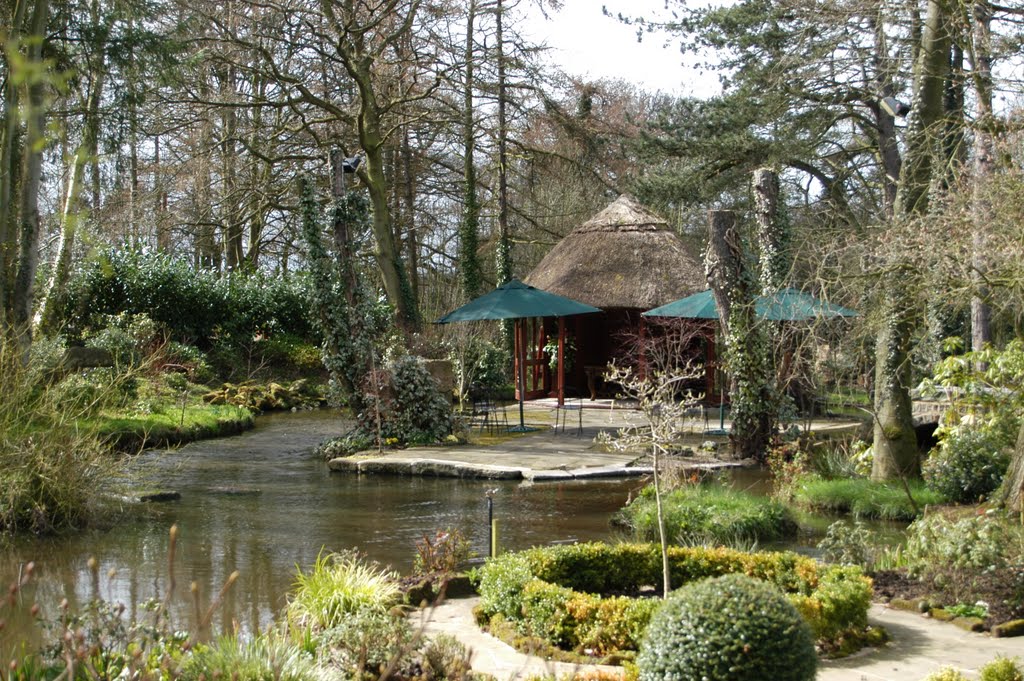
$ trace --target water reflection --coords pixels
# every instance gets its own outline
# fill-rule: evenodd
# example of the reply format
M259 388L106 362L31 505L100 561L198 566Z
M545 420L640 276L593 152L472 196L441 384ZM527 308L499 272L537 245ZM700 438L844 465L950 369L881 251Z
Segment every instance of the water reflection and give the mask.
M41 605L44 617L55 617L60 600L67 598L73 612L98 593L109 600L122 602L135 615L140 601L165 597L169 589L168 528L176 523L181 533L173 567L176 583L172 605L173 619L181 629L191 626L194 617L189 585L196 582L204 609L235 569L242 573L215 618L215 628L229 628L236 622L245 632L271 624L283 605L297 566L309 566L322 549L357 548L377 560L406 572L412 565L415 541L447 526L461 529L481 555L486 551L487 536L485 490L497 487L495 510L503 546L511 550L547 542L609 538L609 517L641 483L633 480L533 484L427 478L362 477L333 474L309 452L324 437L345 431L345 424L329 412L262 417L254 431L236 437L190 445L178 451L147 454L145 461L152 487L181 491L180 502L152 506L143 517L123 520L113 529L48 540L20 540L0 555L0 585L16 580L20 567L31 560L37 565L37 577L12 610L0 608L0 618L8 620L0 635L0 656L23 642L32 642L34 633L27 612L33 601ZM86 563L91 555L100 562L95 580Z

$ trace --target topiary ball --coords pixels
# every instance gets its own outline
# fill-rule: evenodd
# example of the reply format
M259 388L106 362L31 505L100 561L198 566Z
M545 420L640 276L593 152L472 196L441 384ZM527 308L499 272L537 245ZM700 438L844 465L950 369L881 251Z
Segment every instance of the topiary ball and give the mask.
M674 592L654 615L642 643L638 663L640 681L802 681L815 679L817 658L810 627L780 592L767 583L740 574L731 574L690 584Z

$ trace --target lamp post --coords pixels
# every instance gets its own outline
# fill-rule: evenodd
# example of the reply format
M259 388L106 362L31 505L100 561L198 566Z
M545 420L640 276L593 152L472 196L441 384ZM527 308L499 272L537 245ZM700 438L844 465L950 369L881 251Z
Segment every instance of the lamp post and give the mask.
M498 492L498 488L491 488L484 493L487 500L488 551L491 558L496 557L496 534L493 515L493 496Z

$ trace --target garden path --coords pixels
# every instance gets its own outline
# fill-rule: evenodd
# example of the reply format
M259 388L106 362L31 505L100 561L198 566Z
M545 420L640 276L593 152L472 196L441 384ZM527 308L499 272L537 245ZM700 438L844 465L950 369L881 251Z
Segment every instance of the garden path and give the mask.
M977 669L998 656L1024 656L1024 641L1020 638L993 638L987 635L964 631L951 624L938 622L914 613L895 610L876 604L871 606L869 617L871 623L884 626L891 636L891 643L884 648L867 650L841 660L827 661L820 666L817 681L916 681L945 666L956 667L972 678L977 678ZM520 653L501 641L481 631L474 622L472 609L480 600L475 598L450 599L428 612L414 614L427 635L446 633L460 640L471 650L471 664L474 670L494 675L500 681L523 679L539 674L560 676L576 670L599 670L621 675L621 668L595 665L584 666L554 662Z

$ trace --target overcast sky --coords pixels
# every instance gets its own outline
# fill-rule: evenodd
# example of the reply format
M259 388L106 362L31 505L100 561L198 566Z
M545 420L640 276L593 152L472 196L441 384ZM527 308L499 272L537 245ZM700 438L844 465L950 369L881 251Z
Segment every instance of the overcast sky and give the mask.
M626 25L613 18L618 13L638 15L648 17L665 16L665 0L563 0L563 10L549 13L548 21L530 2L522 4L527 11L526 32L537 41L547 43L551 49L549 57L569 73L592 78L619 78L633 83L649 91L660 91L681 96L690 95L705 97L718 93L717 78L703 74L693 66L693 57L681 55L676 43L663 34L645 34L642 42L638 43L634 26ZM612 17L603 15L602 6L607 7Z

